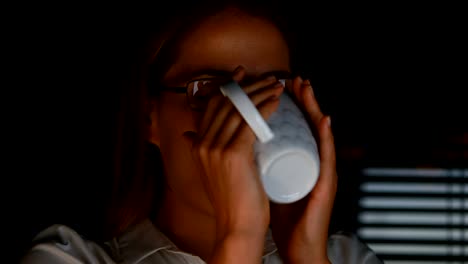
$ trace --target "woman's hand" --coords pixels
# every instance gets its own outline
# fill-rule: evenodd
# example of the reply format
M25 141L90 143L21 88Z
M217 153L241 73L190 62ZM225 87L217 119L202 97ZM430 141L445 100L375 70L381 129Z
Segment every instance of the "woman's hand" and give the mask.
M200 165L204 187L213 208L216 221L216 246L211 261L224 261L229 260L237 263L249 260L260 262L265 237L269 222L269 202L261 183L256 166L253 146L256 139L255 134L243 119L228 98L220 93L210 98L206 109L202 116L196 138L191 138L193 145L193 155ZM279 104L279 96L285 87L273 77L263 79L243 88L259 111L263 118L267 119L275 111ZM233 77L235 81L240 81L245 74L244 69L238 67ZM238 260L242 256L242 261Z
M334 141L330 125L330 118L322 113L316 100L311 86L308 80L303 81L300 77L296 77L292 83L292 87L288 87L289 91L293 98L306 115L313 131L318 142L320 157L320 173L319 178L314 188L309 195L297 202L292 204L271 204L271 225L273 236L278 247L280 255L285 262L290 263L329 263L327 256L327 251L328 229L337 187L337 180Z

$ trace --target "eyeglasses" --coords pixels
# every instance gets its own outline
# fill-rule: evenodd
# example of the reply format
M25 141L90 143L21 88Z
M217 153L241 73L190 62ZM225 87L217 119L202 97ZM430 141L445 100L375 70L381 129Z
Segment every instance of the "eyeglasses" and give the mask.
M192 110L197 111L202 111L206 108L208 101L212 96L220 91L219 89L220 85L224 84L230 81L225 78L213 77L209 78L196 79L191 81L187 83L185 87L160 87L159 89L162 91L177 93L186 93L187 97L188 104ZM292 78L288 77L286 78L277 79L285 85Z

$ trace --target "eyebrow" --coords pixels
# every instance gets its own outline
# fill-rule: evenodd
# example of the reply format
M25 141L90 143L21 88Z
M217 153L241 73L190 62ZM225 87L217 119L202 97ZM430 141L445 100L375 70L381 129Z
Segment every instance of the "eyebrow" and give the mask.
M223 70L211 68L204 68L195 71L189 72L186 74L184 74L185 79L190 80L202 75L218 76L221 77L223 76L228 77L232 74L232 71ZM263 73L258 76L255 76L255 78L264 78L268 76L272 75L276 76L280 78L287 78L292 77L292 73L290 71L284 70L273 70L275 71L271 71ZM247 76L245 76L249 79L254 77L252 76Z

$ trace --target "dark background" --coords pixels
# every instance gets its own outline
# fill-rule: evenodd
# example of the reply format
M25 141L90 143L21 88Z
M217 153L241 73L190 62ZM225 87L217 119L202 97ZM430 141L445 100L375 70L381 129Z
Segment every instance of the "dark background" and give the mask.
M15 256L22 254L35 234L53 223L68 224L87 237L94 238L103 225L101 221L105 198L109 193L113 115L117 107L117 87L125 73L128 51L139 32L139 28L152 22L149 15L159 16L163 9L155 6L134 7L32 6L18 8L7 24L4 41L8 46L6 53L13 60L4 62L8 69L3 98L7 123L4 127L8 133L4 143L6 152L3 189L5 206L3 215L8 221L7 230ZM301 37L302 64L311 80L323 111L331 115L337 148L340 187L335 214L341 220L333 224L333 228L351 230L355 228L355 204L359 180L356 176L359 169L369 164L392 164L396 166L450 166L464 164L466 160L467 125L466 80L466 43L463 39L467 29L462 24L461 7L455 6L393 4L313 4L307 8L293 3L285 7L297 24L295 28Z

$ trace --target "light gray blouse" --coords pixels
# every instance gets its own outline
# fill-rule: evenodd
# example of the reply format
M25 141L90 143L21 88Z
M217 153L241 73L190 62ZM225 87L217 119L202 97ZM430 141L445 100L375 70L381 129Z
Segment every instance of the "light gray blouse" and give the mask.
M82 237L72 229L63 225L54 225L40 232L34 239L35 244L21 260L20 264L46 263L50 264L67 263L113 263L136 264L163 263L171 264L180 263L205 263L201 258L182 251L174 244L147 219L131 228L122 235L105 243L107 250L97 244ZM328 242L328 257L332 264L343 263L383 263L368 246L363 243L353 234L337 233L330 236ZM263 264L277 264L282 263L270 231L266 237L263 256Z

